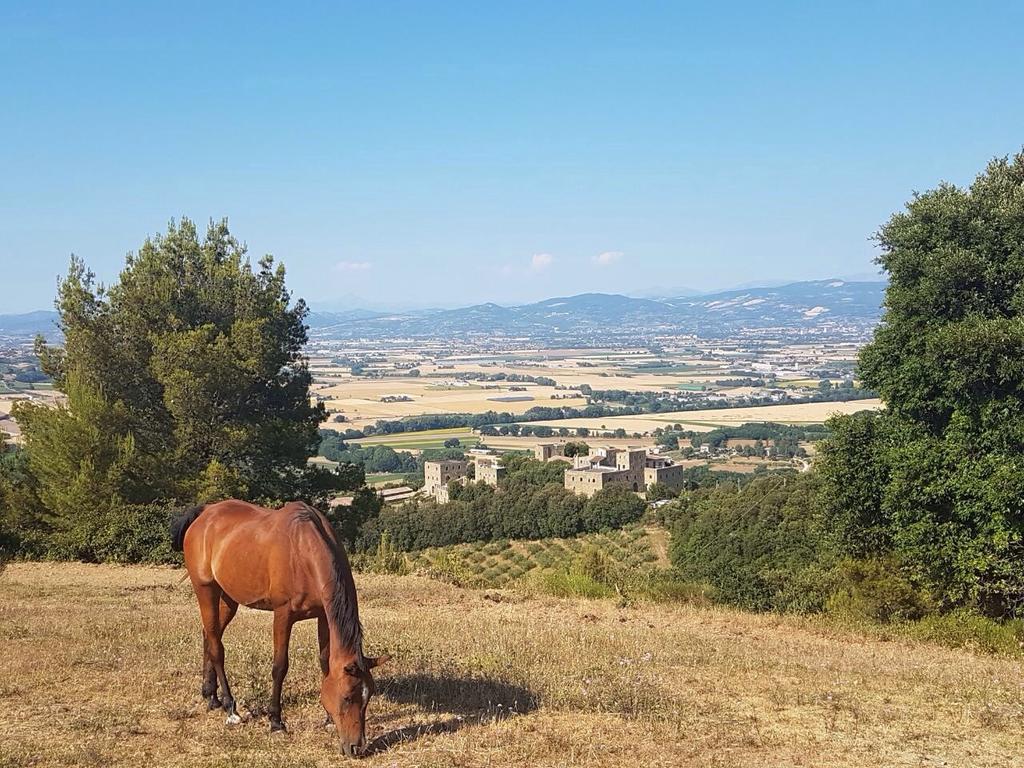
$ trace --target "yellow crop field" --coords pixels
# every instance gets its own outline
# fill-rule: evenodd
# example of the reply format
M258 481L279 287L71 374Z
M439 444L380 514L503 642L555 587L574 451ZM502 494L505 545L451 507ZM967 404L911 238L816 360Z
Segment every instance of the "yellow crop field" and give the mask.
M821 423L832 415L853 413L865 410L877 410L883 407L879 399L869 399L846 402L829 402L798 404L786 404L724 409L712 409L626 416L573 419L530 423L573 429L583 427L592 430L613 430L622 428L631 433L635 432L646 433L658 428L665 428L677 423L691 431L707 431L724 426L738 426L746 423L767 421L789 424L802 424Z

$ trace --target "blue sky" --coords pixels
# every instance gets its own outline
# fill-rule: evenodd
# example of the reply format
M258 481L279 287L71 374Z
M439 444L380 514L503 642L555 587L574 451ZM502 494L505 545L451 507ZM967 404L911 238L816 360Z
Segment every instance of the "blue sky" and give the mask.
M379 2L322 4L0 3L0 160L0 313L50 307L56 279L74 251L107 281L115 277L125 255L173 217L227 218L255 257L268 251L286 263L293 292L323 306L395 306L514 302L587 291L654 292L680 286L708 289L752 282L872 273L872 233L909 195L944 180L967 184L992 156L1014 153L1023 145L1024 6L1018 3L485 3Z

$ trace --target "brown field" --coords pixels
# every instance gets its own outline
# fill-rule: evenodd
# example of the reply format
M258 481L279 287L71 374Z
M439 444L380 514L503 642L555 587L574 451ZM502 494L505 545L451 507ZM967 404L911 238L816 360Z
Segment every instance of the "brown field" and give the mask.
M883 406L878 398L848 402L829 402L746 407L738 408L669 412L631 416L619 416L532 422L557 427L613 430L620 427L630 432L646 432L678 423L685 429L695 431L707 431L724 426L737 426L751 422L769 421L790 424L802 424L821 423L834 414L847 414L867 410L877 410Z
M526 392L510 392L506 382L471 382L469 386L452 386L458 374L471 373L495 374L500 373L551 377L559 386L574 388L586 384L596 389L622 389L634 391L652 391L673 390L681 384L707 383L725 375L716 361L686 360L679 363L699 370L690 373L656 374L626 372L624 368L644 360L644 356L626 355L609 359L585 358L596 367L581 368L576 365L583 357L537 361L504 361L498 365L488 365L472 360L452 361L444 369L433 363L418 363L421 377L389 376L381 379L351 376L346 369L315 361L311 369L316 377L314 392L325 399L328 408L344 413L348 420L345 426L356 428L384 419L398 419L406 416L443 413L478 413L490 410L522 413L535 405L581 407L586 405L586 398L580 397L552 400L552 396L571 394L564 390L532 384L516 384L527 388ZM532 396L533 401L501 402L490 398L521 395ZM408 395L412 402L382 403L379 399L390 395ZM395 355L389 362L403 360L402 355ZM498 387L494 389L483 389L484 384ZM324 427L337 428L335 424L328 422Z
M617 606L615 602L528 598L511 592L467 591L415 577L359 577L368 651L389 651L396 658L378 672L379 695L369 705L370 766L796 766L1021 766L1024 711L1021 662L905 641L883 641L803 620L681 605ZM3 717L1 766L244 766L248 768L334 766L344 762L321 724L315 634L310 621L296 626L284 698L288 735L271 736L263 712L269 697L270 615L243 609L226 634L228 671L248 721L229 730L221 713L208 713L199 695L200 631L192 596L177 570L76 565L18 564L0 576L0 633L5 649L0 681Z
M385 379L352 378L328 387L315 389L316 394L328 399L325 404L328 408L345 414L348 422L341 424L326 422L324 428L358 428L382 420L394 420L407 416L450 413L481 413L489 410L522 413L535 406L564 406L580 407L586 405L586 399L581 397L553 400L551 396L568 394L551 387L523 383L526 392L512 392L505 383L494 389L485 389L478 387L445 387L443 380L425 379L421 377L395 378L390 377ZM403 395L411 397L412 401L387 403L380 402L381 397ZM532 400L502 402L491 398L529 396Z

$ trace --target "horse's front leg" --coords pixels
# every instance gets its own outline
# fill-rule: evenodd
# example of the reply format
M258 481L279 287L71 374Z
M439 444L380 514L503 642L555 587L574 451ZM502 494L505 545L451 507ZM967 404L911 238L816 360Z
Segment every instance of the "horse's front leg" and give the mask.
M294 622L288 606L274 610L274 626L273 630L274 644L274 653L272 671L273 687L269 712L272 732L286 730L282 719L281 699L283 682L288 670L289 662L289 646L291 629Z

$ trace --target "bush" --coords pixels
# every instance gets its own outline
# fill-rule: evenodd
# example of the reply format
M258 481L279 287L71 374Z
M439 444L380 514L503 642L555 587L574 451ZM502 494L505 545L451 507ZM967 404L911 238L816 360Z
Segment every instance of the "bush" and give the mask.
M137 505L113 502L104 515L84 516L73 525L65 525L54 532L48 542L47 556L56 559L67 559L98 562L168 564L180 561L180 555L172 551L167 531L170 518L179 511L159 504Z
M431 578L457 586L464 586L470 583L473 577L473 572L456 553L446 553L432 560L426 574Z
M1017 620L998 622L969 611L961 610L942 615L931 615L906 625L902 632L915 639L935 643L954 648L962 648L995 654L1020 655L1024 652L1024 622Z
M856 619L865 619L885 623L918 619L932 612L934 608L929 596L903 573L893 559L874 558L862 560L845 560L836 568L837 588L827 602L827 610L832 613Z
M411 569L408 558L401 552L396 549L388 532L384 531L381 536L375 551L371 554L361 554L353 556L352 565L354 569L371 573L405 575L409 573Z

